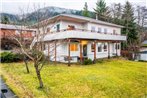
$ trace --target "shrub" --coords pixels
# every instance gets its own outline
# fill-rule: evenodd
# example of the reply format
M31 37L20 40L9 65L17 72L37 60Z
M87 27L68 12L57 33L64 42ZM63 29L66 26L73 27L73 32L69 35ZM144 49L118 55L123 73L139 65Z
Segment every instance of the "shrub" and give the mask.
M17 62L23 60L22 55L23 54L15 54L11 52L2 52L0 55L1 62L4 63Z
M93 64L93 61L90 59L85 59L83 63L84 65L88 65Z

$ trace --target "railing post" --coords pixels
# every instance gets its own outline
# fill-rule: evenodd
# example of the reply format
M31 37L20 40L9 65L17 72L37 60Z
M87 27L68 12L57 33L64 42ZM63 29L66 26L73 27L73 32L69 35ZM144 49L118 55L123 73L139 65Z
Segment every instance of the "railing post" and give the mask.
M116 56L118 56L117 51L117 41L116 44Z
M83 63L82 56L82 44L80 39L80 62Z
M50 43L48 41L48 57L50 61Z
M70 57L71 59L70 54L70 38L68 41L68 66L71 66L70 61Z
M55 52L54 50L55 54L55 64L56 62L56 39L55 42Z
M108 42L108 59L110 59L110 42Z
M94 41L94 64L96 61L96 41Z

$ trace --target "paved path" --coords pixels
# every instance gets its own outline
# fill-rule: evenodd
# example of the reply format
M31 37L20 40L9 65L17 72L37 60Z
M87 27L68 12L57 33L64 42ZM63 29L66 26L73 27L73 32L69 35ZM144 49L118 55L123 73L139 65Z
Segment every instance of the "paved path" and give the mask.
M0 95L1 97L0 98L18 98L8 87L4 82L0 76Z

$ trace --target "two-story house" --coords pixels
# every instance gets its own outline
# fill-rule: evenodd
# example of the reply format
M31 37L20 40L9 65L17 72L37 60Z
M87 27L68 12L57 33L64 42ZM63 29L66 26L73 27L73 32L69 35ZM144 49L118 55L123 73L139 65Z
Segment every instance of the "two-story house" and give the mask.
M99 58L104 58L116 56L120 56L121 46L121 41L126 41L126 37L125 35L121 35L121 28L123 28L123 26L118 25L90 18L81 16L65 14L61 14L46 20L44 21L47 21L47 25L44 33L45 33L44 37L42 41L45 42L44 48L42 48L42 51L44 51L45 55L49 56L51 61L66 62L75 62L82 61L84 57L85 58L89 58L90 59L95 60ZM37 39L35 38L32 44L33 47L37 41ZM39 31L41 33L43 32L44 28L40 28Z

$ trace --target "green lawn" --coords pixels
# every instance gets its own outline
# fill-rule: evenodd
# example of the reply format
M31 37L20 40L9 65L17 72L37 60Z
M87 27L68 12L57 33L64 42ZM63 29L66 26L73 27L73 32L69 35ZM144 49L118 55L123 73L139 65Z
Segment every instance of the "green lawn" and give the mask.
M42 89L38 88L38 82L32 63L29 65L31 73L29 74L26 73L25 67L23 63L18 63L0 64L1 73L4 78L9 86L20 98L143 98L147 97L147 63L143 62L136 62L124 60L112 59L114 60L107 60L104 62L99 63L92 65L72 65L71 67L67 67L67 66L63 64L51 65L45 65L41 72L45 87L45 88Z

